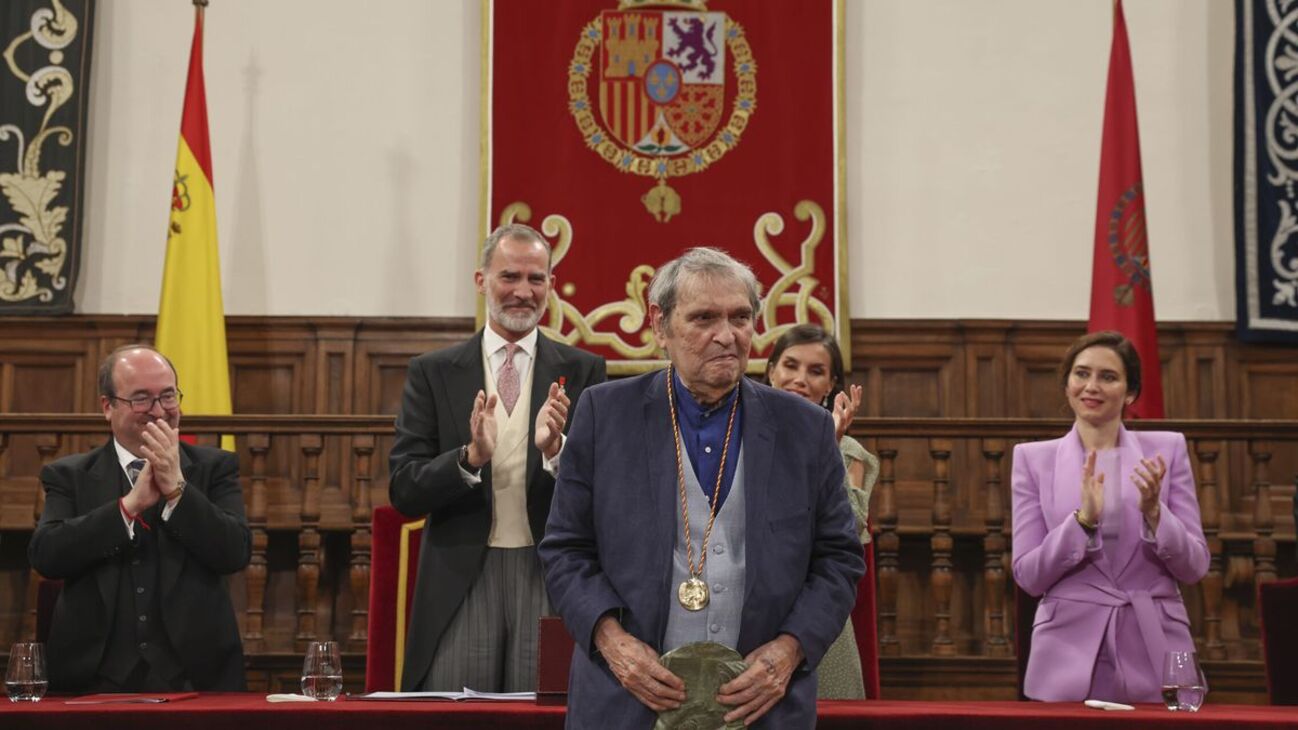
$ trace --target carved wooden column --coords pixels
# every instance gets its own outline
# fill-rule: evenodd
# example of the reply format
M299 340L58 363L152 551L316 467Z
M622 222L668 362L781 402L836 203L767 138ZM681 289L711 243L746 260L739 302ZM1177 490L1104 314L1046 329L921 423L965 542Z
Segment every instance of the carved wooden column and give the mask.
M896 628L899 537L897 532L898 518L895 493L895 471L896 449L878 447L880 461L880 472L877 495L877 518L879 529L875 544L876 554L876 569L878 573L878 608L879 651L882 656L896 656L901 654Z
M1007 540L1004 533L1005 515L1002 487L1002 458L1004 454L1004 442L1000 439L983 439L982 445L985 473L986 509L984 521L987 531L984 541L984 569L987 621L987 637L983 654L996 657L1010 656L1012 652L1006 631L1005 604Z
M264 626L264 602L268 573L267 551L268 547L267 514L266 464L270 439L268 433L256 433L246 436L251 456L251 468L249 476L248 517L252 541L252 549L250 562L245 572L247 603L245 614L244 648L247 653L260 653L265 649Z
M29 573L20 635L24 641L33 641L36 637L37 612L39 587L43 577L32 568ZM54 460L58 453L62 444L62 434L39 434L34 441L39 455L42 469ZM33 511L34 519L33 524L38 525L43 511L45 496L43 485L38 484Z
M1219 534L1221 521L1216 463L1219 453L1219 443L1214 441L1195 441L1194 447L1200 468L1198 481L1199 489L1198 499L1201 513L1201 522L1210 555L1208 572L1199 584L1203 599L1203 655L1209 659L1226 659L1226 650L1221 638L1221 606L1223 587L1222 557L1223 547Z
M1271 456L1271 444L1266 441L1250 441L1249 449L1254 471L1254 533L1255 585L1276 580L1276 569L1275 565L1276 545L1272 535L1274 526L1270 500L1269 464Z
M949 477L949 464L952 445L950 439L930 439L930 453L934 461L932 524L933 528L931 539L932 559L930 583L934 604L934 636L930 651L937 656L952 656L957 652L950 635L950 609L953 577L951 556L953 548L953 539L950 531L952 511Z
M371 543L372 538L370 526L372 509L370 496L375 438L372 434L356 435L352 440L354 459L354 477L352 507L353 532L351 538L351 556L349 572L353 603L351 629L347 644L350 650L364 652L367 642L368 596L370 577Z
M301 439L301 450L304 457L304 481L300 514L301 525L299 536L299 562L297 572L297 621L296 642L298 651L305 651L307 643L317 639L316 614L316 603L321 565L321 537L319 529L321 493L320 474L320 456L322 449L322 437L317 434L302 434Z

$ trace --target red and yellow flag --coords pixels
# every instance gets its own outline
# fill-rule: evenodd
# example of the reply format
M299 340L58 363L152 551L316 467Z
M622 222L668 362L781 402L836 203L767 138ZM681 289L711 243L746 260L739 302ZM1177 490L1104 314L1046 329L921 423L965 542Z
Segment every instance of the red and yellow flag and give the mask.
M1164 406L1153 299L1133 73L1126 26L1120 0L1114 3L1113 33L1104 119L1094 250L1089 331L1117 330L1131 340L1141 357L1142 394L1126 412L1134 418L1164 418Z
M203 7L197 9L177 157L159 314L157 322L156 347L175 364L184 393L184 412L193 415L227 415L232 412L217 236L216 216L202 59ZM233 451L233 437L224 435L222 447Z

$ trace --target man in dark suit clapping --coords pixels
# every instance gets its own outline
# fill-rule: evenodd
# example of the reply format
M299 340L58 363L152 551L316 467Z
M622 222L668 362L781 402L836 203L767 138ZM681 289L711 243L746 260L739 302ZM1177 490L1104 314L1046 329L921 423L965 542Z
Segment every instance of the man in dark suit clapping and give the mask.
M145 345L126 345L111 352L99 369L100 402L113 434L108 443L88 453L65 457L43 468L40 478L46 494L42 516L28 548L32 566L45 577L65 581L52 617L48 646L48 669L51 689L66 691L110 691L241 690L245 688L242 647L232 606L222 576L241 570L250 560L251 540L238 478L238 456L218 449L192 446L179 442L181 393L175 368L161 353Z
M550 612L535 548L546 525L569 408L587 387L605 380L604 359L545 338L537 329L553 284L550 245L536 230L518 224L499 227L488 237L474 283L487 300L488 325L463 344L421 355L410 362L390 460L390 500L404 515L425 517L413 611L400 686L401 690L457 691L465 687L483 691L534 691L538 617Z

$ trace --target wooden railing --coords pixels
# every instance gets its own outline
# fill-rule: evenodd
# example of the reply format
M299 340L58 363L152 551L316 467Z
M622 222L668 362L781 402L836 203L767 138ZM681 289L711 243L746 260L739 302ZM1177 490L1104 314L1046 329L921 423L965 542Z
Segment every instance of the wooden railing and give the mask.
M956 657L1012 658L1013 654L1009 497L1012 449L1017 442L1057 437L1070 427L1066 421L997 419L857 419L851 431L881 460L881 476L871 503L877 566L880 652L886 660ZM354 654L365 648L370 552L370 514L374 505L387 503L387 458L394 424L390 416L245 416L184 418L183 430L210 444L221 434L235 435L253 544L252 562L231 586L249 656L297 653L314 638L337 638ZM1186 434L1195 468L1203 523L1212 557L1208 576L1185 592L1198 642L1209 660L1258 660L1259 654L1254 603L1255 584L1294 574L1292 500L1298 457L1298 421L1196 421L1136 423L1131 427L1175 430ZM43 507L38 468L63 455L88 450L108 438L102 415L0 415L0 531L30 534ZM36 581L8 534L0 548L0 642L4 644L33 634Z
M1069 422L1003 419L874 419L857 421L852 430L881 460L881 476L872 502L879 595L879 635L881 655L953 655L1012 656L1010 554L1009 486L1010 458L1014 443L1059 436L1069 429ZM1293 542L1292 502L1298 455L1298 421L1198 421L1135 422L1131 427L1181 431L1186 436L1196 476L1202 522L1212 558L1206 578L1185 591L1198 641L1208 659L1257 659L1259 655L1253 598L1256 584L1295 573L1292 548L1277 550ZM952 555L958 548L978 556L954 568ZM953 573L964 578L959 605L953 605ZM964 617L957 632L952 624L953 613Z

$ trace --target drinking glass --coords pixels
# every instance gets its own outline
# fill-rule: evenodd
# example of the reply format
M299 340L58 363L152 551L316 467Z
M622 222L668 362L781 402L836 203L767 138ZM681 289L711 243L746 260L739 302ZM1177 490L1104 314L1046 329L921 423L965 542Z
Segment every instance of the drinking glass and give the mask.
M335 641L309 642L304 662L301 680L302 693L317 700L333 701L340 695L343 685L342 667L338 645Z
M1162 694L1165 705L1169 711L1180 711L1197 712L1205 697L1207 689L1206 682L1198 661L1196 653L1192 651L1166 651L1165 656L1162 689Z
M46 692L48 684L45 666L44 649L43 644L32 642L14 643L10 651L5 682L7 692L11 702L39 702Z

